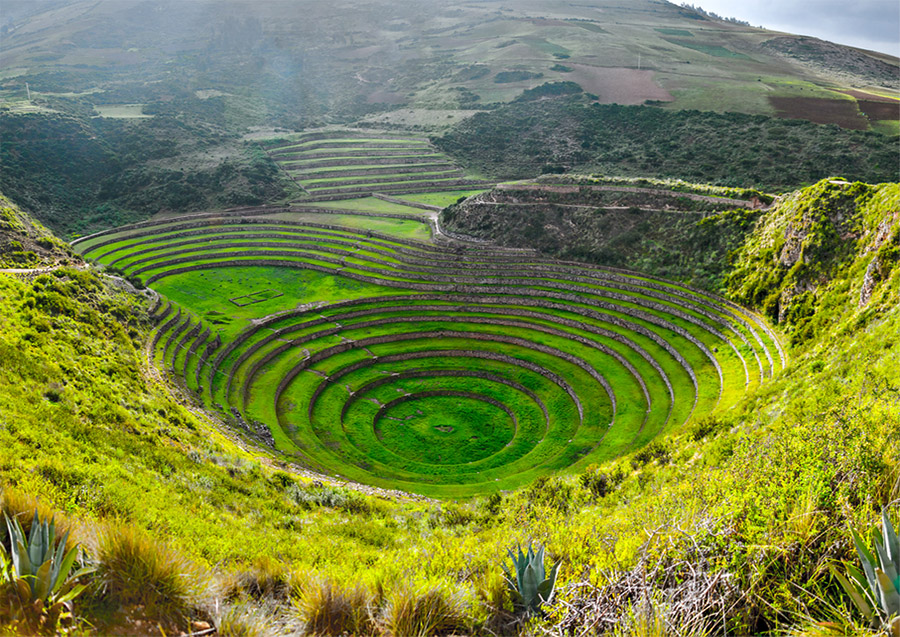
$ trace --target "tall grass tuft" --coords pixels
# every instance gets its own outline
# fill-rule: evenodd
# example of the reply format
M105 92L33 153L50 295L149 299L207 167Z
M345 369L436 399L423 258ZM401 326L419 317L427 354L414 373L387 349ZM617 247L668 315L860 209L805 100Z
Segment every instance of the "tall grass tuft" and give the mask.
M422 589L416 589L406 586L401 586L390 595L381 615L381 622L384 632L392 637L427 637L468 632L466 606L456 593L449 592L439 586L433 586Z
M289 599L297 585L295 573L282 563L267 556L261 556L254 561L251 567L238 571L226 585L225 597L229 599L234 599L248 596L258 600L267 600L284 602Z
M100 534L98 556L98 574L100 581L100 593L105 603L128 607L141 606L144 617L176 624L186 621L202 605L209 583L208 576L196 565L139 531L124 525L109 526Z
M275 632L275 628L269 618L258 608L245 603L240 603L226 607L215 620L216 634L220 637L265 637Z
M326 637L348 634L355 635L370 635L376 633L373 617L373 599L360 585L350 589L344 588L329 579L312 580L305 585L301 594L295 603L298 616L308 634Z

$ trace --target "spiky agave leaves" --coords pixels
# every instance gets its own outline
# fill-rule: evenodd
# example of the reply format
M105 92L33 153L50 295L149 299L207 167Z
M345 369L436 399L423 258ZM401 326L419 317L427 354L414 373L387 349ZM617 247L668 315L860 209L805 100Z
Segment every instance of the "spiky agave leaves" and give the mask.
M879 532L877 527L873 533L874 553L870 551L858 533L851 529L854 544L863 569L848 564L846 576L832 566L831 570L856 606L873 625L882 625L895 637L900 637L900 539L891 523L885 507L882 513L883 532Z
M517 607L523 609L527 615L540 614L542 605L551 603L553 596L559 568L559 562L553 565L547 577L544 564L544 547L538 545L538 550L534 551L530 543L527 552L523 554L521 547L517 547L517 555L508 549L508 553L513 563L513 570L509 568L507 564L503 564L504 578Z
M84 567L69 576L78 554L78 547L65 551L69 533L65 533L57 542L54 519L41 520L37 511L35 511L30 533L26 541L26 535L19 522L6 516L6 525L11 548L9 557L5 555L5 550L0 544L0 577L12 586L25 620L37 627L52 629L73 600L84 590L85 586L76 584L78 578L93 571L91 567Z

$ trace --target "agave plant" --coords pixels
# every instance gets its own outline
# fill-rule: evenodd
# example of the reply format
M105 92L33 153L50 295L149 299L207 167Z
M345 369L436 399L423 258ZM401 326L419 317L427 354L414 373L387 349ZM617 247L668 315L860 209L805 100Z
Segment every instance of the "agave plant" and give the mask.
M41 521L36 510L28 539L18 521L5 516L12 556L7 556L4 547L0 544L0 581L5 581L11 585L21 611L21 619L36 629L53 630L62 616L70 610L70 604L86 587L76 583L78 578L93 571L91 567L83 567L70 575L78 553L77 545L65 553L69 532L65 533L57 542L54 519Z
M832 572L860 611L875 626L883 626L893 637L900 637L900 540L890 521L886 508L882 511L883 533L876 529L873 533L874 554L869 551L859 534L851 529L854 544L863 569L848 564L846 576L832 566Z
M519 546L516 555L509 549L508 553L513 562L513 570L503 563L504 578L511 593L516 607L523 609L527 615L540 614L542 605L551 603L560 565L558 561L550 570L549 576L546 576L544 564L544 547L539 545L536 553L529 544L527 553L523 553Z

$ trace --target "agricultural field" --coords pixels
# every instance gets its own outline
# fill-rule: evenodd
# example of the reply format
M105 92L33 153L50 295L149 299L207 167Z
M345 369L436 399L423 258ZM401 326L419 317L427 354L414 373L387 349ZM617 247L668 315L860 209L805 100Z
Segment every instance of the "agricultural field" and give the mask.
M154 220L106 231L75 241L74 248L84 256L154 290L158 295L153 311L158 328L148 347L148 356L201 401L286 458L325 475L445 499L515 489L541 476L575 470L633 451L660 434L727 407L782 369L786 361L777 337L763 319L720 297L664 280L630 272L541 257L534 252L455 242L440 236L425 242L385 228L384 222L401 222L429 229L422 218L397 219L340 213L316 215L301 208L263 208ZM340 223L356 216L355 227Z
M357 130L310 131L287 140L283 139L261 143L271 158L308 193L317 199L340 199L346 197L365 197L374 192L390 194L417 192L429 192L489 186L487 184L466 178L466 173L448 157L434 148L427 138Z

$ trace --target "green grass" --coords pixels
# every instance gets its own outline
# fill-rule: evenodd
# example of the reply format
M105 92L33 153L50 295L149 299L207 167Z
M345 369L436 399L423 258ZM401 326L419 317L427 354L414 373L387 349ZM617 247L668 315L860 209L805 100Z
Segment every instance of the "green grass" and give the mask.
M328 172L334 172L338 173L348 171L375 169L382 170L397 170L397 172L406 172L403 170L411 165L409 164L360 164L357 165L333 166L329 167L313 168L302 170L302 173L311 175ZM412 164L416 167L430 166L437 162L430 163ZM283 162L287 168L291 162Z
M752 59L741 53L733 51L721 45L682 40L670 39L668 41L679 46L704 53L713 57L720 58L728 58L746 60Z
M447 170L440 170L432 172L410 173L399 171L392 173L364 176L337 176L318 179L302 179L301 182L304 186L310 189L314 189L324 187L341 186L343 182L361 182L358 185L362 186L372 182L373 186L381 185L381 182L394 183L405 183L396 181L398 178L408 176L416 178L413 180L408 180L412 183L420 181L430 181L439 182L448 171L453 169Z
M405 200L444 207L456 202L461 197L470 197L485 191L483 190L457 190L448 192L430 193L408 194L397 195L397 197Z
M665 35L675 36L682 37L693 37L693 33L690 31L685 29L675 28L661 27L663 28L657 28L654 30Z
M317 207L341 210L386 213L398 214L421 215L428 214L428 211L392 202L386 201L373 197L366 197L362 198L320 202L316 202L310 205ZM411 200L412 195L403 195L402 198Z
M872 129L882 134L893 136L900 136L900 120L878 120L872 123Z

